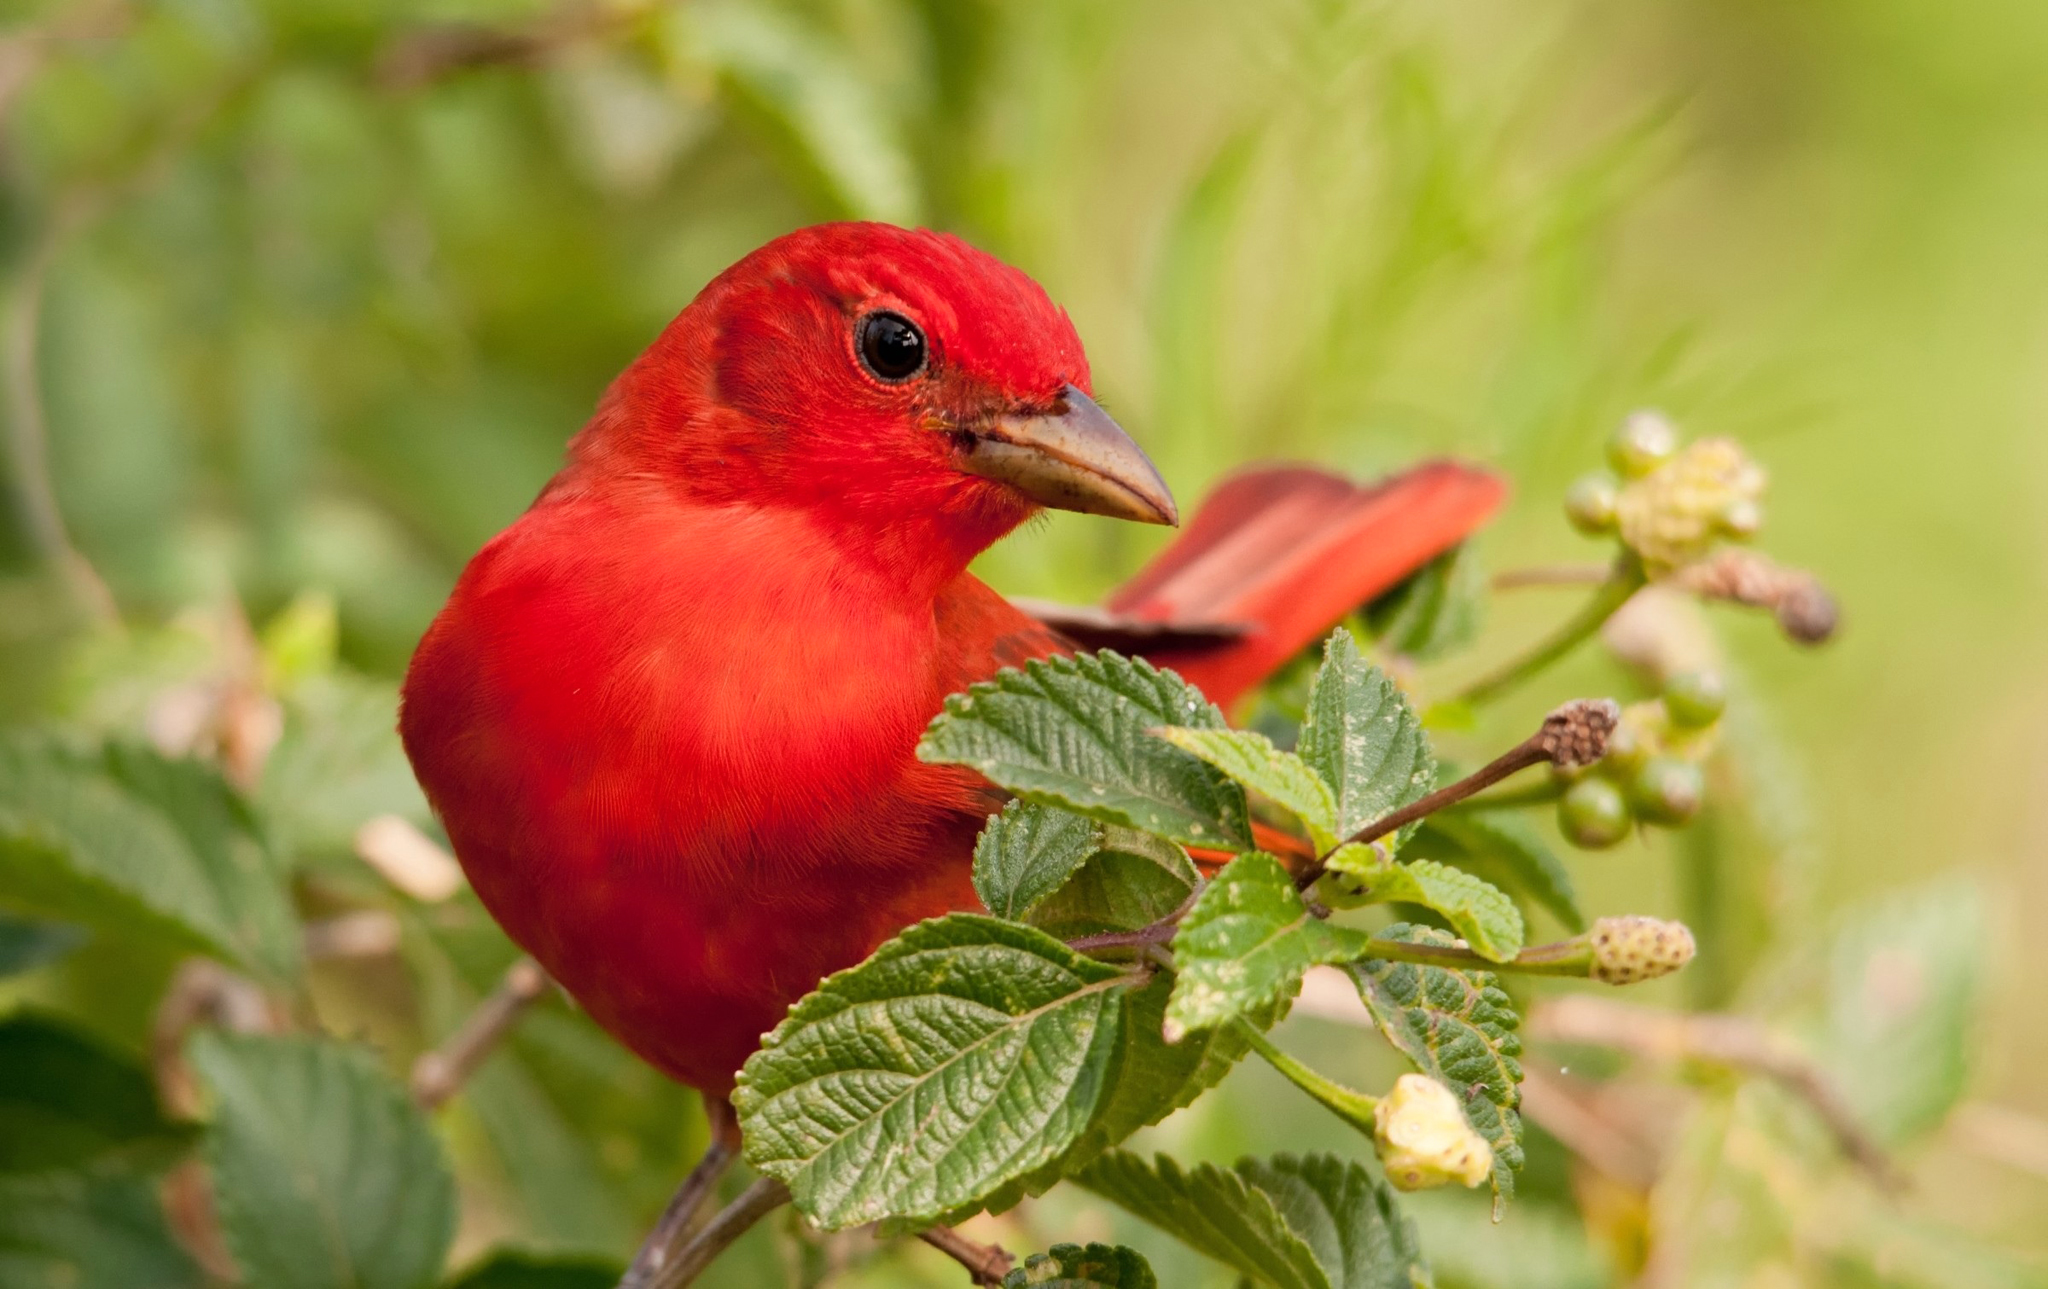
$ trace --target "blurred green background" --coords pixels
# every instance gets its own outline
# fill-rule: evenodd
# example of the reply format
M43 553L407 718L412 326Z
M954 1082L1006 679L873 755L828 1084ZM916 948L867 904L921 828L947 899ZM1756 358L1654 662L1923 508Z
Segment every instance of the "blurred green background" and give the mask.
M1760 618L1719 614L1738 688L1749 807L1721 828L1717 878L1672 837L1571 862L1592 907L1693 917L1705 943L1697 981L1659 999L1791 1016L1805 955L1945 933L1973 957L1935 1114L1895 1135L1913 1186L1904 1199L1840 1201L1841 1179L1722 1189L1754 1107L1711 1075L1673 1168L1695 1165L1698 1202L1646 1217L1538 1148L1530 1198L1495 1229L1467 1204L1419 1203L1447 1284L1626 1284L1645 1239L1697 1235L1670 1284L2036 1284L2048 1249L2048 861L2048 8L2034 0L1727 0L1343 3L1338 0L688 0L670 5L314 0L0 1L0 474L0 719L176 738L176 696L226 673L254 622L285 737L262 780L308 915L390 900L348 850L354 826L383 810L425 819L388 741L390 686L465 559L530 501L610 377L720 268L772 235L828 217L949 227L1034 274L1075 318L1104 401L1151 450L1185 505L1235 463L1296 456L1367 474L1451 449L1509 470L1519 499L1484 545L1494 568L1600 556L1558 520L1557 497L1627 410L1662 406L1690 432L1740 437L1773 472L1768 550L1823 575L1847 608L1845 633L1826 651L1791 651ZM443 1120L464 1177L463 1260L493 1243L621 1255L695 1145L696 1111L562 1008L548 1008ZM396 959L316 970L322 1020L403 1060L448 1029L509 953L462 900L441 908L395 902L408 934ZM0 1004L49 1008L138 1053L176 954L105 937L0 987ZM1005 592L1088 600L1137 566L1153 534L1061 515L993 551L983 570ZM1328 1125L1254 1070L1157 1135L1193 1156L1328 1145ZM1015 1244L1144 1230L1058 1195L994 1231ZM1519 591L1496 606L1479 655L1498 656L1570 606L1563 592ZM1476 749L1563 693L1621 689L1628 677L1591 653L1469 744ZM952 1283L921 1249L849 1272L834 1284ZM729 1283L774 1283L791 1256L762 1238ZM1351 1034L1301 1018L1288 1031L1342 1068ZM1162 1280L1199 1284L1204 1264L1162 1252ZM1865 1074L1915 1060L1880 1044L1859 1057Z

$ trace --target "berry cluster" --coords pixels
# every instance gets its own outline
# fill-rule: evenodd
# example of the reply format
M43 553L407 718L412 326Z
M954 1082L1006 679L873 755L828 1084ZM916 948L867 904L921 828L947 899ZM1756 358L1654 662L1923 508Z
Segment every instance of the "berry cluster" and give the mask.
M1625 708L1600 760L1586 768L1553 768L1566 785L1559 802L1559 827L1566 837L1582 848L1603 849L1623 841L1637 822L1665 826L1680 826L1696 815L1705 793L1701 764L1711 751L1726 698L1719 678L1710 673L1687 673L1670 678L1659 698Z
M1733 440L1712 437L1682 447L1676 427L1660 413L1645 411L1628 416L1607 446L1612 472L1602 471L1580 478L1566 494L1566 513L1575 527L1590 535L1617 534L1654 577L1685 567L1707 556L1721 539L1749 541L1761 530L1766 477L1762 468Z

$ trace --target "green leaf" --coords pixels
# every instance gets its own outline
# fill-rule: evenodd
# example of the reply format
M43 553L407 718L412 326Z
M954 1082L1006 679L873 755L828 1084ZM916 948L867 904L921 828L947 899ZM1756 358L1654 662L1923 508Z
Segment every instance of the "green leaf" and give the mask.
M1401 902L1427 907L1444 917L1477 954L1499 963L1512 959L1523 946L1525 930L1520 911L1506 893L1471 873L1422 858L1408 863L1386 863L1372 846L1352 844L1341 848L1326 860L1329 871L1360 883L1354 895L1375 902Z
M1322 1155L1241 1161L1232 1171L1206 1164L1187 1171L1163 1155L1150 1164L1128 1151L1103 1156L1074 1180L1213 1259L1276 1289L1408 1289L1429 1281L1411 1225L1401 1217L1389 1188L1373 1181L1361 1165Z
M1053 1245L1047 1254L1031 1254L1022 1265L1012 1269L1002 1282L1002 1289L1157 1289L1157 1281L1146 1259L1129 1248L1096 1243L1083 1246L1072 1244Z
M0 911L0 978L29 971L60 958L85 940L86 934L83 929L66 923L19 917Z
M1299 756L1278 748L1262 734L1250 731L1170 727L1154 731L1157 735L1293 812L1308 826L1319 852L1337 842L1335 801L1330 788Z
M295 687L284 702L285 723L281 739L265 764L258 802L284 855L351 853L356 830L371 817L393 813L425 827L432 817L397 735L397 686L344 673L317 676Z
M1131 978L1115 967L1084 957L1036 929L977 915L955 914L918 924L881 947L865 963L830 977L796 1005L743 1068L734 1097L752 1166L789 1184L798 1209L827 1230L883 1219L934 1222L984 1198L1056 1159L1087 1127L1105 1090L1119 1029L1120 994Z
M1510 811L1445 811L1424 821L1416 839L1419 848L1426 839L1433 844L1424 856L1439 853L1456 859L1463 866L1494 866L1512 887L1520 890L1574 933L1584 931L1589 924L1580 906L1571 873L1544 840L1540 831L1524 816Z
M215 1102L207 1147L223 1235L246 1279L267 1289L416 1289L436 1282L454 1233L457 1197L439 1143L400 1085L382 1071L367 1052L328 1041L201 1032L190 1042L190 1061Z
M1154 924L1182 907L1200 884L1200 875L1184 851L1171 841L1137 830L1106 824L1098 826L1098 848L1070 880L1029 912L1025 920L1058 939L1069 940L1088 935L1138 929Z
M1224 729L1222 713L1176 675L1105 650L1097 654L1030 662L1022 672L1007 668L994 679L948 698L917 747L924 761L966 765L1027 800L1064 807L1100 820L1152 832L1192 846L1240 848L1250 841L1243 789L1213 768L1148 733L1164 725Z
M1436 763L1427 739L1407 699L1384 673L1363 659L1349 631L1339 627L1326 642L1324 662L1314 681L1297 745L1298 755L1328 783L1336 800L1336 835L1347 837L1394 810L1426 795L1435 783ZM1404 841L1410 829L1395 836Z
M0 1021L0 1174L73 1169L116 1152L131 1162L154 1161L186 1146L193 1135L188 1129L167 1119L159 1108L151 1072L138 1061L114 1050L57 1018L23 1012Z
M97 1170L0 1177L0 1283L11 1289L201 1289L206 1279L167 1229L153 1179L124 1171Z
M1364 610L1368 628L1384 650L1420 661L1434 660L1471 642L1483 621L1485 577L1471 542L1465 542L1438 557L1396 587L1377 598Z
M448 1284L447 1289L614 1289L623 1270L618 1264L601 1259L582 1257L555 1257L501 1249Z
M1238 856L1217 875L1182 922L1172 944L1178 974L1164 1025L1169 1042L1255 1011L1291 993L1310 966L1351 960L1363 952L1370 937L1360 931L1330 926L1309 912L1287 871L1273 856L1254 851Z
M192 761L174 761L142 748L114 743L100 753L79 752L44 740L17 737L0 740L0 869L12 897L42 910L124 932L162 935L275 980L295 975L300 962L297 922L259 830L242 802L211 769Z
M1454 1089L1471 1125L1494 1149L1494 1185L1502 1195L1513 1195L1513 1173L1524 1164L1520 1115L1519 1015L1493 973L1366 959L1347 968L1379 1030L1417 1069ZM1451 938L1441 931L1397 923L1381 932L1382 938L1421 943L1446 943Z
M973 881L984 906L997 917L1019 921L1029 910L1066 883L1099 847L1100 835L1098 822L1056 807L1013 800L1000 815L992 816L978 838L974 854Z

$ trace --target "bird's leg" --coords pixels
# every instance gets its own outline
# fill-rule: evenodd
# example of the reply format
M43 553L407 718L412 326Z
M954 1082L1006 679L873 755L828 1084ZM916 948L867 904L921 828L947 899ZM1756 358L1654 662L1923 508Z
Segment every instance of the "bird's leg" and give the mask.
M703 1101L710 1128L710 1142L701 1158L676 1191L619 1284L618 1289L646 1289L660 1282L658 1276L683 1250L697 1214L716 1189L718 1182L738 1156L741 1142L737 1119L730 1102L725 1096L706 1094Z

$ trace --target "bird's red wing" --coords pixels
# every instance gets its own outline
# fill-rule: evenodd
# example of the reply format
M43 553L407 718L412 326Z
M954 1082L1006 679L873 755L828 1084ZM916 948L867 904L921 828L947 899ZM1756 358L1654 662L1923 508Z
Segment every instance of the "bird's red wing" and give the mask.
M1213 633L1218 625L1243 624L1250 629L1237 638L1190 638L1169 634L1137 650L1157 665L1171 666L1226 708L1354 609L1386 591L1474 532L1503 502L1508 491L1500 476L1468 464L1439 459L1365 486L1309 467L1266 467L1238 473L1208 498L1183 533L1107 602L1110 614L1144 624L1195 623Z

